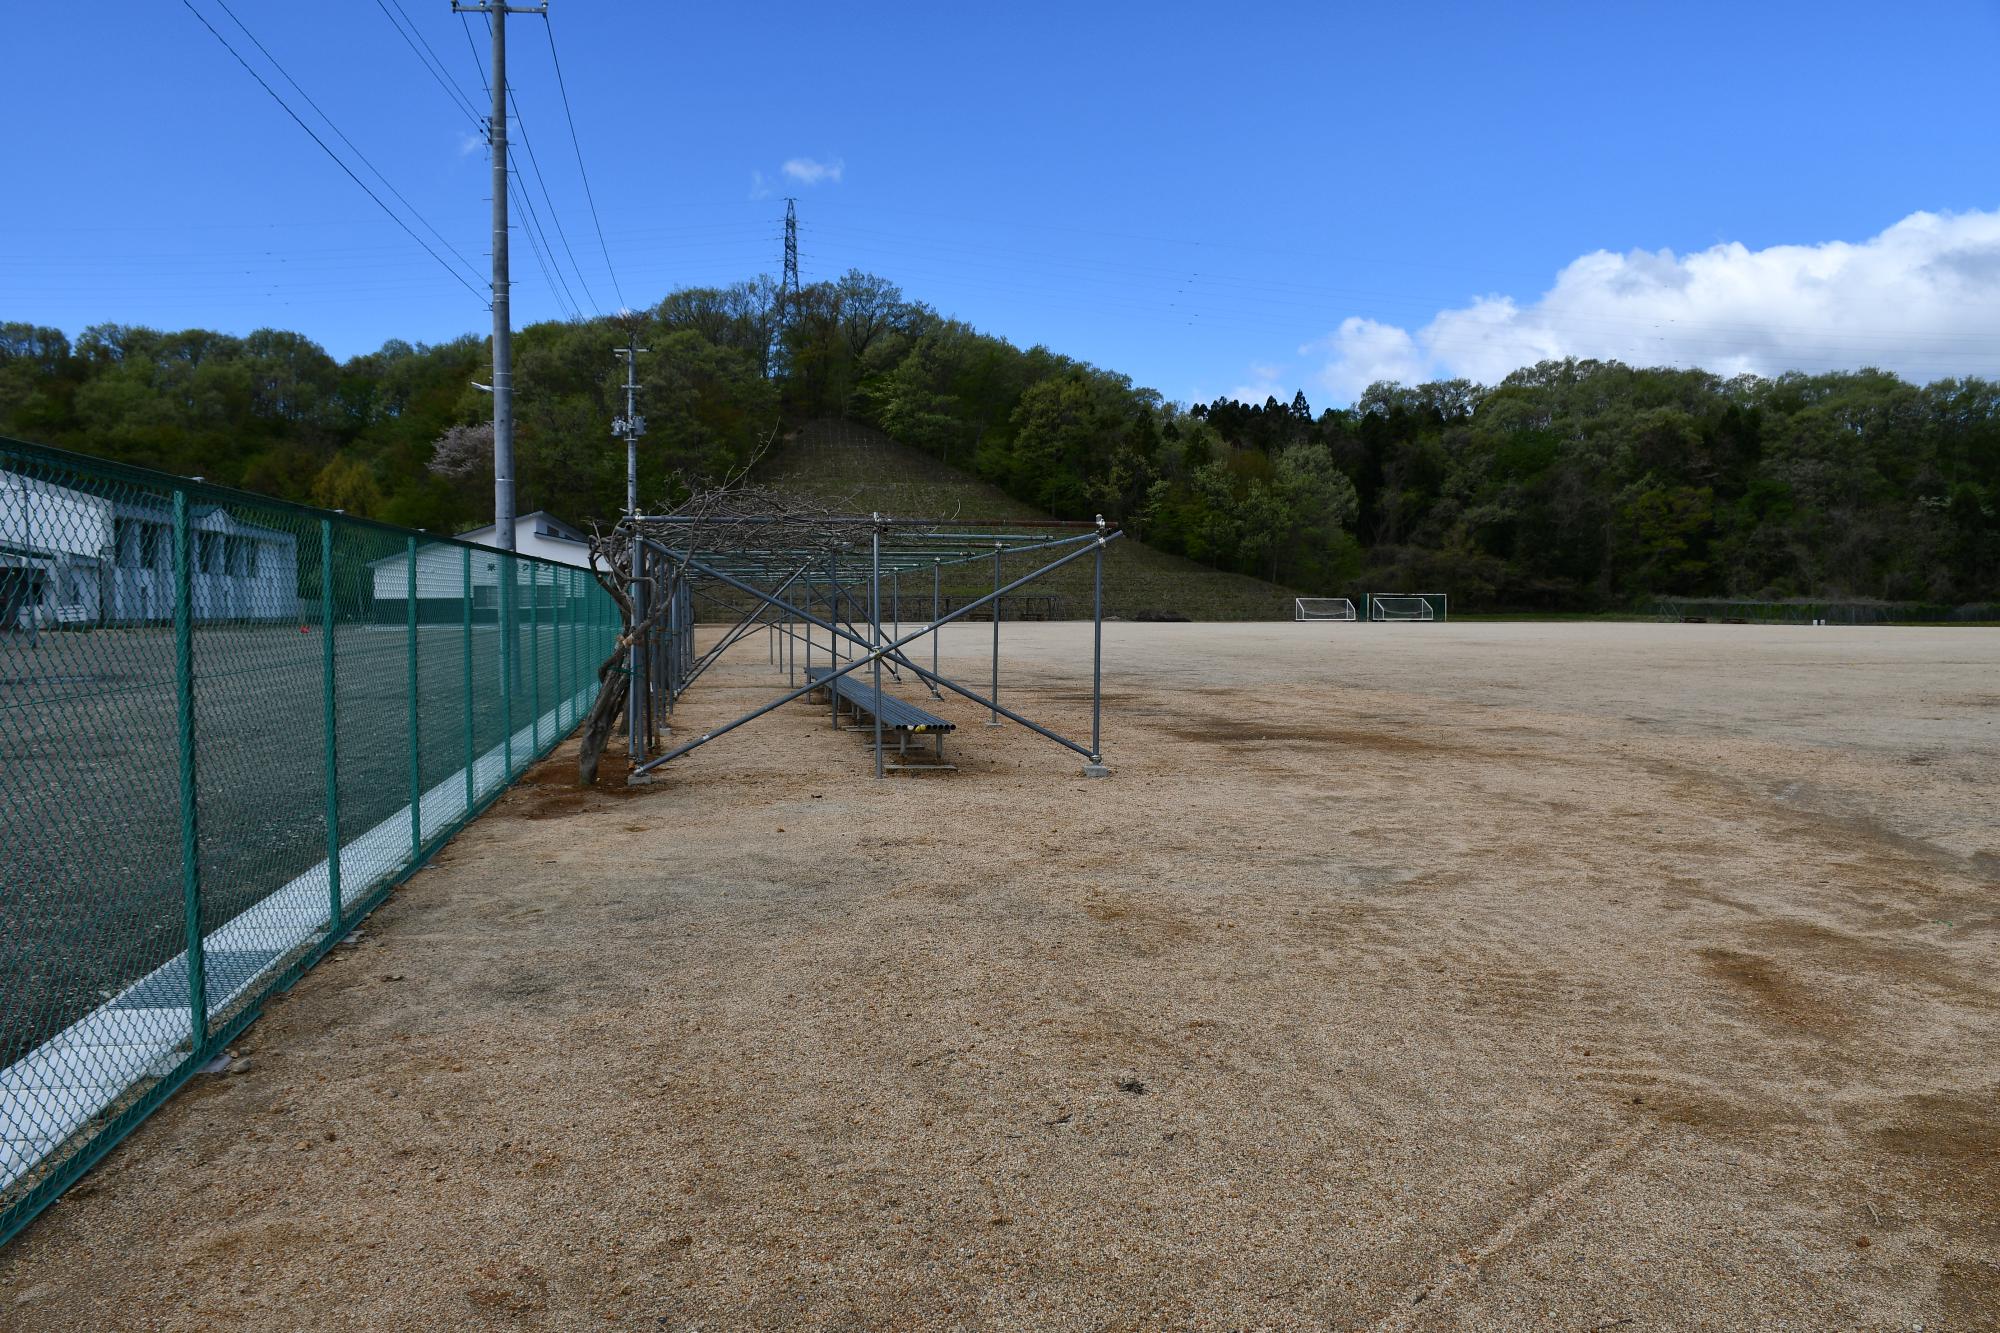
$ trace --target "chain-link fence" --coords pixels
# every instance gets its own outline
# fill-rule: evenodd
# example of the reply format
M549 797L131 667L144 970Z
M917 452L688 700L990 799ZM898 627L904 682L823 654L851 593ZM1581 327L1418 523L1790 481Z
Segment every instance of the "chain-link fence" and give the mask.
M313 963L387 892L583 718L618 630L617 610L586 571L0 439L0 1241L11 1235L252 1019L261 1001Z

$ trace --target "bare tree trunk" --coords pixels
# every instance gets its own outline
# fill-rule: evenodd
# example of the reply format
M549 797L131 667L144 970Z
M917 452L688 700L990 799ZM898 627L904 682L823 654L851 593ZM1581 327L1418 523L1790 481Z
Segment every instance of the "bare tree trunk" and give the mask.
M777 522L780 527L758 526L755 540L787 542L812 550L833 549L842 538L836 522L826 511L778 496L774 491L742 486L743 480L779 436L778 424L754 454L717 485L688 487L688 499L673 508L673 517L694 523L674 529L676 544L671 560L646 567L644 521L633 516L621 521L609 534L594 530L590 545L590 572L620 612L621 629L613 654L598 667L600 690L585 719L579 753L579 784L595 786L604 751L627 707L629 648L662 628L673 605L671 597L652 595L650 612L642 620L634 610L633 584L672 588L695 551L716 540L732 519L748 513L759 524ZM721 514L719 531L704 531L701 522Z
M601 678L600 691L586 718L579 753L579 785L590 786L595 784L602 754L624 710L626 692L624 679L616 673L604 672Z

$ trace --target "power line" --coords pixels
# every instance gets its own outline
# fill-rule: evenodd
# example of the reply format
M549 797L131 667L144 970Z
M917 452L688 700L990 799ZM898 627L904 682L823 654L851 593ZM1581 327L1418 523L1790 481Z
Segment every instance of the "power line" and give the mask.
M479 76L482 89L490 99L491 87L484 63L481 59L469 29L469 22L461 23L461 30L466 40L470 57ZM477 10L460 10L460 17Z
M532 142L512 87L508 91L509 104L513 107L515 121L520 131L523 145L526 149L550 215L571 265L586 296L595 312L602 313L575 258L559 215L539 167L538 159L532 147Z
M619 305L623 310L626 306L609 253L581 153L580 145L552 32L552 22L544 11L545 30L579 169L595 227L600 240L600 245Z
M462 276L368 186L289 105L189 0L182 0L183 4L287 114L368 197L456 280L485 305L487 297Z
M289 73L283 65L242 22L225 0L215 0L218 5L281 75L384 186L459 262L476 275L477 271L469 262L386 177Z
M476 124L483 126L484 120L477 106L458 84L445 67L444 60L408 13L401 0L391 0L410 30L419 40L438 70L444 77L450 89L463 98Z
M471 120L475 128L483 128L483 121L470 100L444 70L442 63L418 30L416 38L424 40L422 50L391 12L383 0L376 0L378 7L431 75L458 109ZM398 0L397 9L414 32L415 26Z
M529 218L529 223L523 229L529 240L531 250L552 296L561 308L567 293L566 318L581 319L581 309L562 276L560 264L554 264L552 272L553 255L524 184L517 190L514 182L521 177L510 146L508 151L509 195L520 201ZM492 86L467 22L460 25L467 44L468 54L483 92L490 98ZM481 14L491 37L491 18L479 9L467 8L455 11L462 17L476 12ZM507 99L513 107L516 120L520 122L519 108L510 86ZM527 142L525 123L521 122L524 143ZM551 199L549 205L552 217L555 211ZM548 200L548 193L544 184L544 197ZM537 175L540 179L539 165L536 161ZM532 147L529 143L529 150L532 158ZM593 308L597 304L592 296Z
M555 258L525 185L514 162L510 146L509 150L510 176L510 195L520 203L526 212L530 225L522 228L553 295L560 283L562 297L567 297L569 318L581 319L581 309L561 272L560 265L555 264L553 276L550 270Z
M565 251L569 256L571 265L594 311L601 313L601 309L590 291L576 260L543 175L514 92L511 86L507 90L508 100L521 131L522 141L527 150L551 218L555 223ZM468 46L469 55L480 78L482 88L490 97L491 85L469 29L469 23L461 26ZM547 240L545 228L540 243L547 251L556 276L551 278L548 269L544 267L544 277L549 280L552 293L562 272L560 264L555 261L553 246ZM520 196L534 226L539 228L541 224L527 192L524 179ZM509 164L515 177L520 175L510 148L509 153ZM582 309L571 293L570 304L580 319ZM490 37L491 20L489 16L485 19ZM477 11L468 9L459 11L463 14ZM563 286L567 289L567 280L562 278ZM531 246L535 243L531 235Z

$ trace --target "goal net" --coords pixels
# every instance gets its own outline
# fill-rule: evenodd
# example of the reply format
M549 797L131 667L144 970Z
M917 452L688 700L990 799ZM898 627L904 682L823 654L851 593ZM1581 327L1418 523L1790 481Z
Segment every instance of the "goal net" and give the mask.
M1295 599L1295 621L1317 621L1322 620L1353 621L1357 620L1356 608L1351 600L1343 597L1303 597Z
M1444 594L1372 594L1367 600L1371 621L1443 621L1446 617L1446 598Z

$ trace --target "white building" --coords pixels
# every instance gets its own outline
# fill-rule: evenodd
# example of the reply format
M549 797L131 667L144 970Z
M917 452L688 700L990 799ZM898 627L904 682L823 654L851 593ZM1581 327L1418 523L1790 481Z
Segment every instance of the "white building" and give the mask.
M469 572L463 547L419 544L416 562L416 593L420 623L459 622L468 575L471 583L474 619L483 623L497 619L500 557L480 551L471 552ZM541 510L516 518L516 552L586 570L590 567L588 538L583 532ZM406 619L411 565L407 555L393 555L371 562L376 620L395 624ZM581 596L589 581L587 575L567 590L559 590L548 571L524 561L516 565L516 607L524 611ZM457 535L459 541L492 548L498 525L490 524Z
M162 501L125 502L17 473L0 471L0 628L71 624L125 624L170 621L174 615L172 510ZM189 508L191 611L195 621L295 619L300 604L296 542L290 534L249 524L219 506L199 505Z
M536 511L516 518L516 550L519 554L538 557L582 568L589 568L589 538L584 532L543 511ZM498 524L489 524L456 535L458 540L488 546L495 545Z

